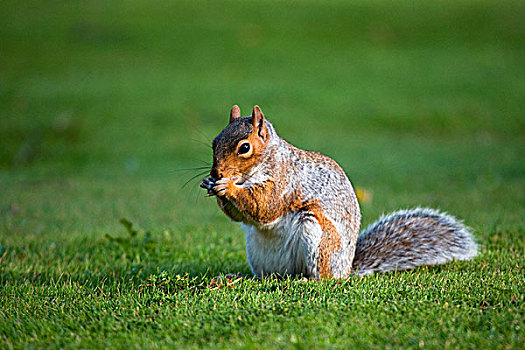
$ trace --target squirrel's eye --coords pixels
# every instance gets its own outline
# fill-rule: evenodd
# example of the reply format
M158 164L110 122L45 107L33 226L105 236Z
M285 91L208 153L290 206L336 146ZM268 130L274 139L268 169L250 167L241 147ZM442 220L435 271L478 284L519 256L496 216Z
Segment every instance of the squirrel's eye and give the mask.
M245 142L241 144L238 150L238 154L240 154L240 155L248 153L250 150L250 144L247 142Z

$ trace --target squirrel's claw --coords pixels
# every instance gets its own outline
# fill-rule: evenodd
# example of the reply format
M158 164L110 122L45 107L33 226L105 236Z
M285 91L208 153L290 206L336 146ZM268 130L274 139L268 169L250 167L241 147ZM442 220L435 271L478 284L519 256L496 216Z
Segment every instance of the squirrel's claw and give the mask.
M215 179L211 177L207 177L209 178L204 178L201 184L200 183L200 187L206 189L208 193L208 195L212 196L216 194L215 190L214 192L215 183Z
M236 182L240 179L237 175L230 178L223 178L217 180L211 177L204 178L199 187L206 189L209 195L212 196L216 195L219 196L223 196L232 189L232 186L236 186Z
M224 178L219 180L218 180L214 183L213 190L217 196L223 196L226 194L230 180L230 178Z
M233 176L229 178L223 178L216 181L213 188L217 196L223 196L227 194L232 195L235 190L238 186L236 183L239 181L240 177L238 176Z
M201 188L209 189L212 188L215 182L213 178L209 177L210 178L205 178L203 179L201 184L200 185Z

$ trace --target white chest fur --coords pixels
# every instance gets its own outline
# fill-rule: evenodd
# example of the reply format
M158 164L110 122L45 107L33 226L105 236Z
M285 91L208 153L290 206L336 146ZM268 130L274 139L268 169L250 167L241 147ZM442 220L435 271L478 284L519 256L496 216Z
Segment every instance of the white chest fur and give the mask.
M275 273L283 275L294 275L298 274L317 275L317 271L308 271L317 264L312 264L313 260L317 258L318 247L322 236L322 231L318 223L314 220L310 220L306 219L297 213L290 213L269 224L260 227L256 227L252 225L242 224L246 232L246 245L249 265L252 271L255 275L260 276Z

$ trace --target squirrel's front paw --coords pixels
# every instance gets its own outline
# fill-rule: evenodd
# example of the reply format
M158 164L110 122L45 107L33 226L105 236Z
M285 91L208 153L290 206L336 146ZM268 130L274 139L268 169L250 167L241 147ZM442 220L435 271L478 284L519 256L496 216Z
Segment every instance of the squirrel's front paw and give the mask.
M199 187L206 189L209 195L212 196L216 195L218 196L222 196L233 193L237 187L236 183L241 178L237 176L234 176L230 178L224 178L217 180L212 177L204 178Z
M209 178L204 178L201 184L200 183L200 187L206 189L208 193L208 195L212 196L216 194L214 190L214 186L215 186L217 180L216 179L212 177L207 177Z
M236 182L239 181L239 177L235 176L234 176L230 178L224 178L216 181L213 187L213 190L217 196L219 196L232 195L237 188Z

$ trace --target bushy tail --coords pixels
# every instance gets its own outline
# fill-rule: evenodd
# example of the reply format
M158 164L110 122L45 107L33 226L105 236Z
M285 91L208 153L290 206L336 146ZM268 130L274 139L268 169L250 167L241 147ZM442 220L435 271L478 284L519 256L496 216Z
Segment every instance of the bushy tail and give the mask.
M417 266L443 264L454 259L463 260L469 260L477 255L478 247L471 233L467 227L453 217L433 209L421 208L398 211L384 216L361 232L357 239L355 255L352 268L360 275L370 274L374 272L382 272L411 269Z

